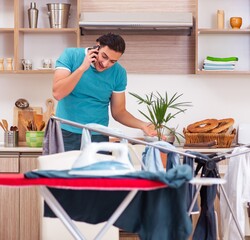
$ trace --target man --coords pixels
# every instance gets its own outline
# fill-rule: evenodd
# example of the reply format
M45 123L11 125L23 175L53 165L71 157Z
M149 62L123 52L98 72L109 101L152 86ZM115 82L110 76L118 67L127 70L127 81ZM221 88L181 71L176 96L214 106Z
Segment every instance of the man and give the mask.
M153 136L157 133L149 127L150 124L137 119L126 110L125 93L127 82L127 76L126 71L118 62L125 50L125 42L121 36L110 33L101 36L96 40L97 46L90 48L69 48L65 50L56 62L56 70L54 75L53 88L53 96L59 101L56 114L58 117L73 121L82 124L95 123L108 126L109 120L109 104L111 111L112 117L117 121L129 127L141 129L147 135ZM82 129L63 124L62 129L65 147L65 150L75 150L80 149L81 141L81 135ZM92 141L99 142L104 141L108 141L108 137L93 133L92 137Z

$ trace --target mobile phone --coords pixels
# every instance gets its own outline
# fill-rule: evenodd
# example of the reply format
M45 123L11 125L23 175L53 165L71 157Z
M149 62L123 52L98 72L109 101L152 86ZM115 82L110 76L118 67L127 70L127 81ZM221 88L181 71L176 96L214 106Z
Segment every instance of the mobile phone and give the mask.
M95 46L88 48L88 50L96 49L99 50L100 48L100 46L99 45L95 45ZM93 65L94 61L93 61L91 65L94 67L94 63ZM97 54L98 54L98 51L94 52Z
M88 48L88 50L96 49L99 50L101 48L99 47L101 46L98 45Z

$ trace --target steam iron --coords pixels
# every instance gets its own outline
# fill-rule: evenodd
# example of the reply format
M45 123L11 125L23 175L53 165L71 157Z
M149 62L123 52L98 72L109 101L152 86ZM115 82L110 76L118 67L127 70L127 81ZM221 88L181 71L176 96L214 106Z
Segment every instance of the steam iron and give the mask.
M134 172L135 170L130 161L128 157L128 148L126 144L120 143L115 143L104 142L100 143L88 143L73 164L69 174L74 175L83 175L106 176L126 174L130 172ZM112 152L112 155L100 154L99 151L107 151Z

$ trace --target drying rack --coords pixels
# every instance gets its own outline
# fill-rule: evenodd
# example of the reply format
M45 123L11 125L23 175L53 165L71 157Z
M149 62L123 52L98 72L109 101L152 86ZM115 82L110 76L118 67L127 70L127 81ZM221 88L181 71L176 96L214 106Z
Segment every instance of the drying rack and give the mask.
M160 151L171 152L179 154L182 156L190 157L196 162L198 163L198 168L203 168L202 175L201 173L201 178L206 178L206 181L199 181L203 179L195 178L189 182L192 184L197 185L197 189L194 196L188 211L189 216L193 208L197 199L202 186L205 185L210 185L217 184L220 188L225 198L228 207L232 215L232 216L242 240L244 240L244 235L241 229L237 219L231 205L223 184L226 182L221 180L220 175L217 167L217 163L226 159L236 156L248 153L250 152L250 148L242 152L238 153L232 153L232 150L226 151L222 153L216 153L208 155L209 159L189 153L180 151L176 149L171 149L138 139L132 138L120 133L115 132L110 128L103 126L99 128L94 127L78 123L64 119L55 116L51 116L51 118L64 124L68 124L72 126L84 129L102 134L106 136L114 137L119 138L121 142L129 142L133 144L140 144L153 147L159 149ZM209 172L213 172L213 174L217 180L217 181L213 178L207 178ZM145 167L142 162L139 158L142 168ZM250 143L249 145L244 145L241 147L250 147Z

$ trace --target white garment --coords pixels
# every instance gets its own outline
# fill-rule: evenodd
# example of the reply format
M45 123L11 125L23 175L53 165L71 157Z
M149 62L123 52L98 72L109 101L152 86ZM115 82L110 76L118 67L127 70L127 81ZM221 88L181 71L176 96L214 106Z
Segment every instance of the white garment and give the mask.
M238 221L242 232L245 236L245 225L248 220L245 216L245 211L246 203L250 201L250 152L236 156L230 158L228 162L228 168L224 178L226 179L225 190L227 195L230 203ZM222 232L224 240L236 240L241 239L240 235L234 222L223 194L221 194L220 205L221 214ZM241 153L250 149L245 147L240 147L233 150L232 155L236 153Z

